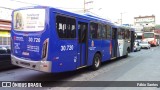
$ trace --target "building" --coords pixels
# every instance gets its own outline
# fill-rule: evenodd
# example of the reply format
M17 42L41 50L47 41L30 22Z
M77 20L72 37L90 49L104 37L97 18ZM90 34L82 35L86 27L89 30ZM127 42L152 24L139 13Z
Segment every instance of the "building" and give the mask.
M144 16L134 17L134 23L135 27L143 27L143 29L138 29L137 33L138 32L149 31L149 30L154 29L155 25L155 16L153 15L149 16Z
M153 15L151 16L144 16L134 17L134 22L135 26L145 26L143 27L151 26L155 26L155 16Z
M11 25L11 21L7 20L0 19L0 45L10 45L10 35Z

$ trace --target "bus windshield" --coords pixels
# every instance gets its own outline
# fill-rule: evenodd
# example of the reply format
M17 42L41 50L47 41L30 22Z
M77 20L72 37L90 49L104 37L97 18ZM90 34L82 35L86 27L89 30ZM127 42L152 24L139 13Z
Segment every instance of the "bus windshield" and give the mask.
M14 11L13 16L13 21L14 19L13 25L14 25L13 29L17 31L24 31L28 32L27 31L31 32L40 31L44 30L45 24L45 9L24 9L26 10L22 10Z
M154 38L154 33L144 33L144 38Z
M137 39L142 39L142 36L137 36Z

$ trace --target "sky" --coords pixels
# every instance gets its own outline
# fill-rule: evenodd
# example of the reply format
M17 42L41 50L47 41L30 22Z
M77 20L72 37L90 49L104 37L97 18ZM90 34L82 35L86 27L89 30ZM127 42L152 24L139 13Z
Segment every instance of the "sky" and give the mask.
M121 12L122 14L122 23L125 24L133 24L134 22L134 17L142 16L146 16L155 15L156 19L156 24L160 24L160 14L158 6L159 6L159 1L157 0L85 0L85 2L88 2L93 1L93 3L91 3L85 4L86 8L87 9L92 8L88 11L92 12L92 14L111 20L113 22L117 22L119 18L120 20L121 18ZM51 6L56 8L60 8L68 11L77 12L82 11L84 7L84 0L1 0L0 7L5 7L14 9L24 7L26 6L39 5ZM10 19L11 10L8 10L0 8L0 18ZM24 2L26 3L23 3ZM26 4L27 3L29 4Z

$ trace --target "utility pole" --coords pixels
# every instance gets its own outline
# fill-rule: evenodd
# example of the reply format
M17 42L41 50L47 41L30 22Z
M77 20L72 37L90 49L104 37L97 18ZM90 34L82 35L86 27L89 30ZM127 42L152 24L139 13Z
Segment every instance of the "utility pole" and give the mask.
M93 1L90 1L86 2L86 0L84 0L84 13L89 9L86 9L86 4L93 3ZM92 9L91 7L90 9Z
M121 14L121 26L123 24L122 21L122 14L125 14L126 12L121 13L123 12L119 13Z
M121 15L121 26L122 24L122 13L120 13Z
M84 14L86 10L85 7L85 0L84 1Z

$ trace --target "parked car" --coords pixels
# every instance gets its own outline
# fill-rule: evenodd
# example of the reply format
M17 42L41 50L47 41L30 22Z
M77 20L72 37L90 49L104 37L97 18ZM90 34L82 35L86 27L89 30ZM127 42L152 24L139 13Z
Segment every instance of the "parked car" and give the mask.
M140 44L141 47L144 48L150 49L151 46L148 41L142 41Z
M141 50L141 46L140 46L138 41L135 41L134 44L134 51L137 52L135 51L140 51Z
M143 40L140 39L136 39L135 42L141 42Z
M0 45L0 71L2 69L11 68L9 67L13 67L15 66L11 64L11 58L10 45Z

